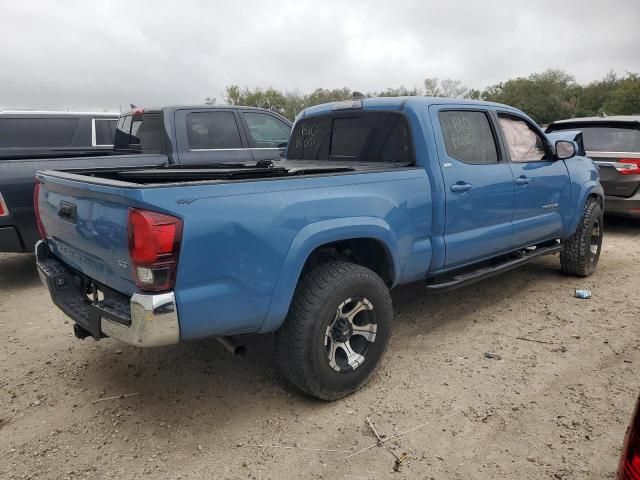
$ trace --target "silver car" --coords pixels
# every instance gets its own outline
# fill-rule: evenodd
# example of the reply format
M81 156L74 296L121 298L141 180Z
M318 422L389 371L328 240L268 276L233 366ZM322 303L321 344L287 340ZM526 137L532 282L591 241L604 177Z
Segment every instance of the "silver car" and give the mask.
M605 192L605 213L640 218L640 115L635 116L618 116L577 118L553 122L547 129L547 133L563 130L581 130L585 153L593 159L600 169L600 180Z

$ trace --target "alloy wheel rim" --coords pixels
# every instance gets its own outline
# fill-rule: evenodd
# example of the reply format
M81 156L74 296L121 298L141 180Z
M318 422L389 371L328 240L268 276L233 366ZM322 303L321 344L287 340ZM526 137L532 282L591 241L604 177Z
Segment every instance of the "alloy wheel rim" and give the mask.
M324 341L325 352L330 366L333 370L341 373L355 370L365 362L366 356L376 339L377 327L373 305L366 297L353 297L345 300L337 308L333 320L329 323L325 332Z

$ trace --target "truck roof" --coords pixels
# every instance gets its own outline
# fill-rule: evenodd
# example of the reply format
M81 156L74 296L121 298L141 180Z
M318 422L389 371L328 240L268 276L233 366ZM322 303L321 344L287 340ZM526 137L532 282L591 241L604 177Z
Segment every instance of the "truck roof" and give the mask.
M90 116L117 117L121 114L117 112L97 112L75 111L66 111L44 110L0 110L0 115L23 116L32 116L36 115L40 117L45 116Z
M348 102L362 102L362 109L368 109L402 110L407 105L414 107L445 104L487 106L498 106L505 109L512 110L516 110L512 107L505 105L491 102L465 99L437 97L413 96L405 96L403 97L375 97L369 98L348 100L341 102L333 102L309 107L300 112L299 116L305 116L318 114L338 109L343 105L348 108Z
M178 110L190 110L192 109L205 110L209 109L240 110L238 109L247 110L266 111L280 115L277 111L267 109L258 107L233 105L211 105L196 104L192 105L173 105L149 107L137 107L128 111L122 112L122 115L130 114L138 111L142 111L151 113L170 112L174 112Z
M640 115L614 115L610 116L602 116L580 117L573 118L554 121L551 125L557 125L567 123L595 123L618 122L633 122L637 123L640 122Z

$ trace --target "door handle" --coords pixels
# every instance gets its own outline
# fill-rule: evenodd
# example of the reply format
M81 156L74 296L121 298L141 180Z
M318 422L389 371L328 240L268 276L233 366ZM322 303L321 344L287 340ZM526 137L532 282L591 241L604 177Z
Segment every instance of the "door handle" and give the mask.
M450 186L450 190L455 193L463 193L468 191L472 189L472 185L468 183L464 182L457 182L457 183Z
M62 201L60 204L58 212L58 216L64 220L72 223L76 223L77 213L77 209L75 204L70 203Z
M521 186L525 186L531 183L532 179L525 176L518 177L515 181L516 184Z

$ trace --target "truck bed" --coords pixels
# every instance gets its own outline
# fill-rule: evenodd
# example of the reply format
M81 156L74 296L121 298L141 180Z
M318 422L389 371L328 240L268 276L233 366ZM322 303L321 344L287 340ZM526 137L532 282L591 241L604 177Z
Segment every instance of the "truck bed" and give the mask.
M259 163L255 165L233 164L177 165L169 165L150 167L135 167L91 169L78 169L71 171L42 171L46 174L70 179L82 177L82 181L100 184L116 184L122 186L128 184L132 187L169 185L174 186L183 184L207 182L224 183L233 181L262 180L274 178L300 177L314 175L326 175L380 172L410 167L412 165L407 164L372 162L357 162L297 161L287 160L278 162Z
M178 179L185 168L130 168L91 170L84 173L39 172L39 210L49 250L70 269L98 284L130 297L138 292L134 282L128 236L129 212L133 209L156 212L183 219L182 236L174 293L181 316L181 339L193 339L214 335L274 330L284 318L296 284L289 276L297 276L308 255L326 237L332 241L344 234L364 238L378 238L398 252L394 280L402 282L423 279L430 262L431 245L427 236L431 222L430 185L424 168L350 163L350 168L322 163L327 169L317 170L317 163L282 161L275 167L259 169L248 167L245 177L235 178L231 174L243 169L187 168L200 173L199 180ZM137 174L135 181L122 176ZM278 300L272 304L273 294L278 291ZM158 180L157 175L165 175L164 182Z

